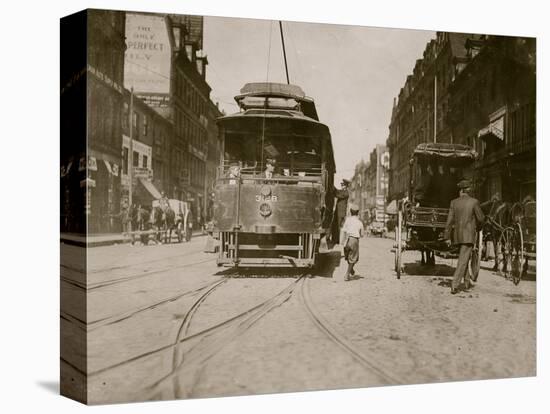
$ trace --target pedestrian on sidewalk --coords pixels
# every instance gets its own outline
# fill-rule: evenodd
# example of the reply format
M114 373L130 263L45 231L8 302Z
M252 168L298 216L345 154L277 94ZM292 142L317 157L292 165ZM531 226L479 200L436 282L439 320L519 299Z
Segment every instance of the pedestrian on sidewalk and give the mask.
M359 259L359 239L363 236L364 230L363 224L358 216L359 210L358 206L354 204L350 204L350 215L346 218L342 228L344 235L344 257L348 264L348 267L345 276L345 281L349 281L351 276L355 275L354 267Z
M452 243L460 247L459 256L451 287L451 294L456 294L461 281L464 277L465 283L465 289L469 289L473 286L470 280L470 275L468 271L468 263L470 259L473 246L475 242L477 230L486 219L480 207L478 200L470 196L471 184L470 180L463 180L458 183L459 191L459 197L451 201L450 208L445 231L445 237L448 244L451 244L451 231L452 233Z

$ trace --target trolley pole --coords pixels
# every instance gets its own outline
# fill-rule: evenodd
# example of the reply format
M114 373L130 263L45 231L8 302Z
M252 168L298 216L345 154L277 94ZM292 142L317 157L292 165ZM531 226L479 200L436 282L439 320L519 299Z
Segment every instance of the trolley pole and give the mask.
M129 118L129 139L128 170L129 183L128 192L128 197L129 209L132 208L133 202L133 100L134 90L132 86L130 95ZM133 231L132 226L131 220L130 219L129 226L130 231Z
M282 21L279 20L280 33L281 37L283 54L285 66L286 80L287 78L287 84L290 84L287 63L286 53L284 40L282 24Z

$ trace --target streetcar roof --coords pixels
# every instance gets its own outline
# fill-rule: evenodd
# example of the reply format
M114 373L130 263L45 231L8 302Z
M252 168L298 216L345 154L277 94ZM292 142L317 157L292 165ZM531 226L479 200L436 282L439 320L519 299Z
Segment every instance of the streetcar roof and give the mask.
M455 159L468 159L475 160L477 157L477 152L470 146L460 144L440 143L421 143L414 149L412 156L415 157L421 156L434 157L439 157Z
M295 85L278 83L268 82L255 82L251 83L247 83L241 88L240 93L235 99L245 96L277 96L294 98L300 100L306 99L310 99L312 98L307 98L303 90L299 86Z
M252 82L244 85L241 89L239 95L235 96L235 100L241 109L245 109L246 98L254 97L277 98L285 98L294 100L300 104L300 109L305 115L318 121L319 120L314 101L312 98L306 96L303 90L298 85L269 82Z

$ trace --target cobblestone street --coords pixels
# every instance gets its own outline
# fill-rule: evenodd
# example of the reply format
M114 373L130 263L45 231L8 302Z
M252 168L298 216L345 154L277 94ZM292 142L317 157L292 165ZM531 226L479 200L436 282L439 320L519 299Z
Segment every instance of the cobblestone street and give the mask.
M88 371L89 403L252 394L490 378L531 376L536 374L536 292L533 277L517 285L487 270L491 265L485 262L474 290L450 295L450 283L454 262L437 258L435 267L420 266L418 251L404 254L405 273L398 281L393 271L392 239L365 237L361 240L360 259L354 281L343 282L344 261L338 266L338 252L326 254L322 271L304 277L297 271L238 272L216 267L215 255L202 252L206 238L195 238L190 243L146 246L124 244L88 249L88 281L84 279L68 258L78 256L80 248L62 244L62 294L65 306L62 310L62 332L69 336L78 329L88 329L87 366L84 356L68 347L62 349L62 376L69 381ZM76 313L85 288L87 288L87 316Z

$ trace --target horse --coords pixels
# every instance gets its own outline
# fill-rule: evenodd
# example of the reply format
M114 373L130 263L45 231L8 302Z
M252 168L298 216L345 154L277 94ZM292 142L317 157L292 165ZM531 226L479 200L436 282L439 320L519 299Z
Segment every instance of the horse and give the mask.
M487 241L492 241L495 253L493 271L499 270L499 265L502 264L503 268L506 268L506 251L509 247L506 242L510 235L508 228L511 221L511 204L495 198L481 204L481 208L486 217L486 220L482 227L484 235L484 244L483 255L486 260L487 249L486 246ZM499 258L499 255L502 256L502 262Z
M160 242L168 243L171 239L172 235L172 231L175 227L176 221L176 216L174 210L169 206L164 209L156 205L151 212L151 221L156 230L157 230L155 239Z
M172 236L172 231L176 225L176 215L173 209L168 206L163 212L162 218L164 231L165 231L164 236L165 236L164 241L166 243L170 241Z
M153 227L156 231L155 235L155 239L158 243L162 243L161 236L161 232L164 228L164 217L163 219L164 213L160 207L156 206L151 210L150 217L150 221Z
M148 210L141 206L136 207L132 207L130 215L131 219L132 226L132 230L144 231L148 229L150 223ZM148 234L140 234L140 240L145 246L148 242ZM134 242L134 236L132 236L132 245Z

